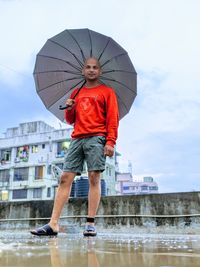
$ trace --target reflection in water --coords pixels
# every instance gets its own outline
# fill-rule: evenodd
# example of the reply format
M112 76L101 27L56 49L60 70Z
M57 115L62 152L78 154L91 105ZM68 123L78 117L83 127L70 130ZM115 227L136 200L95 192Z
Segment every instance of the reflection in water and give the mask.
M100 267L97 256L95 250L95 242L92 240L94 239L89 237L85 239L87 239L87 246L88 262L88 267Z
M59 253L58 244L58 240L57 238L53 238L48 242L50 254L51 259L51 263L52 267L64 267L64 266L61 261L61 259Z
M57 238L43 238L33 237L24 233L0 233L0 267L34 267L38 266L47 267L115 267L159 267L163 266L178 267L200 267L200 236L176 236L142 235L138 236L134 235L116 235L112 234L104 235L100 235L94 238L83 238L82 235L70 235L62 234Z
M58 238L53 238L48 241L49 248L51 260L51 263L52 267L63 267L74 266L76 265L71 265L72 262L73 261L68 259L68 263L62 263L60 252L61 252L60 248L58 246ZM100 267L96 253L94 247L95 243L93 239L88 237L89 238L85 238L87 242L87 266L90 267ZM83 266L84 265L79 265L79 266ZM75 258L74 256L74 260L76 260ZM69 256L68 258L70 258ZM81 263L83 264L83 262Z

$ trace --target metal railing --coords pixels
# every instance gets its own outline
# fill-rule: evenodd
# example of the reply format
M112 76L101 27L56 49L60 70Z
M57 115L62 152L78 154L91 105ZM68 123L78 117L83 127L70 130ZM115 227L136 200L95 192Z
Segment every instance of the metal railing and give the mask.
M96 218L135 218L137 217L142 218L175 218L194 217L200 217L200 214L198 213L196 214L174 214L163 215L141 214L129 214L111 215L96 215L95 219ZM50 217L46 217L42 218L22 218L0 219L0 222L4 222L19 221L27 221L46 220L50 220ZM61 216L60 219L66 219L85 218L88 216L86 215L67 215L65 216Z

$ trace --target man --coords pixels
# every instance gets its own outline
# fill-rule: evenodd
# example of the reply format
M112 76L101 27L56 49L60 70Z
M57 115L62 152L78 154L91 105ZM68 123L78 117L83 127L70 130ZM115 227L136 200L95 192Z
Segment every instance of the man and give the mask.
M54 205L50 222L42 227L30 232L35 235L57 235L59 228L58 222L63 206L68 200L70 194L72 182L77 174L82 174L84 160L86 161L87 165L89 180L88 207L88 214L86 227L83 233L84 236L94 236L97 234L94 224L94 219L99 205L101 193L100 180L100 173L104 171L106 156L112 157L114 153L114 147L116 143L119 119L117 100L115 93L112 88L106 86L100 83L99 78L101 74L101 70L100 65L97 59L92 57L86 60L82 72L86 82L83 88L77 93L77 88L72 94L70 98L66 102L67 110L66 108L65 114L66 122L70 124L74 124L74 129L72 135L72 140L67 154L65 158L64 167L57 193L55 198Z

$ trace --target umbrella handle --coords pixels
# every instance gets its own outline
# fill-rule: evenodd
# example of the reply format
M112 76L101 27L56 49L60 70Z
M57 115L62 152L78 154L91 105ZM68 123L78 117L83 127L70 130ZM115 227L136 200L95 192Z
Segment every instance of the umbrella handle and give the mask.
M69 105L64 106L60 105L59 108L61 110L67 109L69 106Z
M83 83L81 86L77 91L75 95L74 95L72 99L76 99L75 98L83 87L85 85L86 81L85 79ZM64 106L60 105L59 108L61 110L67 109L69 106L69 105Z

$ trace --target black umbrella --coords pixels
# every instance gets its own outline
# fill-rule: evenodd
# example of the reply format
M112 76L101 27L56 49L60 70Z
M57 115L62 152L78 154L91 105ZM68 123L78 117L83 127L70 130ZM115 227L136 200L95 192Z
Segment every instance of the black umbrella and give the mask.
M37 55L34 72L34 76L37 92L47 109L53 113L58 118L62 121L64 121L64 114L59 108L59 106L63 106L75 88L79 88L83 86L85 80L81 72L86 59L93 56L99 60L102 70L102 74L100 77L100 82L109 86L115 90L118 100L120 118L124 117L129 111L137 93L137 75L132 63L126 51L117 43L111 38L91 30L87 29L74 29L72 30L66 30L47 40L47 41Z

